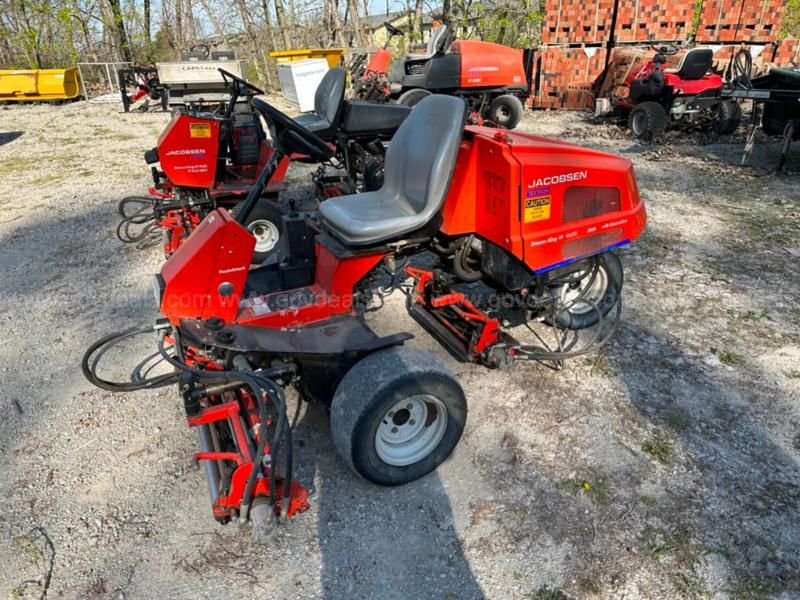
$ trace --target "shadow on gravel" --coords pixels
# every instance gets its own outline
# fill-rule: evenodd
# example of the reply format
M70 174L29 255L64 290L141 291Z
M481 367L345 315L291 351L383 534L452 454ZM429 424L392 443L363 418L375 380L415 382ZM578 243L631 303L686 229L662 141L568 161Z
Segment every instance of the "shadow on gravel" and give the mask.
M10 143L22 136L24 132L20 131L12 131L10 132L0 132L0 146Z
M741 597L767 597L770 593L788 592L792 598L800 591L800 523L797 519L797 508L800 503L800 469L796 458L777 445L753 414L770 408L770 422L791 422L797 418L771 392L770 387L757 387L736 374L716 376L707 366L684 354L681 349L657 334L629 322L623 325L612 353L620 368L620 380L624 383L635 408L657 427L657 432L642 450L671 469L688 469L688 484L682 489L668 489L648 521L648 548L654 558L672 566L671 576L677 588L686 590L695 583L696 570L703 562L714 571L713 581L726 580L723 588L707 591ZM680 465L671 466L677 453L681 453ZM756 369L751 363L736 369ZM754 381L767 377L764 373Z
M452 510L448 494L436 472L401 488L387 488L370 484L349 471L338 458L329 433L329 419L325 408L318 404L311 404L294 430L295 450L297 458L297 478L305 485L318 485L310 499L312 510L318 513L320 548L322 556L321 582L325 599L374 598L408 600L419 598L455 598L467 600L484 598L484 594L475 578L454 528Z

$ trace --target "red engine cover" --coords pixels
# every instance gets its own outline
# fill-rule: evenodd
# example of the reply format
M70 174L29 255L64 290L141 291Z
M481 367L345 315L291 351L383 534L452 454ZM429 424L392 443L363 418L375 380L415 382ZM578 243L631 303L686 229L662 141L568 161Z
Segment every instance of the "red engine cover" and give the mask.
M162 169L173 185L179 186L205 188L214 187L219 147L219 137L220 121L214 118L193 116L179 112L174 116L160 137L158 143L158 155Z
M467 129L443 211L442 233L453 236L474 233L502 248L523 261L532 271L540 271L632 241L644 230L646 219L644 204L640 199L632 164L629 160L567 143L526 134L472 126Z
M527 86L522 57L522 50L512 48L498 44L474 40L459 40L452 43L449 53L461 55L461 66L460 83L462 88L481 87Z

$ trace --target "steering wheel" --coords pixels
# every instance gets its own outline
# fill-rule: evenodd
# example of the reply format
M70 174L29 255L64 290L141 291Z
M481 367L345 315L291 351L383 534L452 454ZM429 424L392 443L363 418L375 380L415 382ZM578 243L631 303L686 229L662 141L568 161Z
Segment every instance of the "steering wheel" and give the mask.
M282 152L287 156L293 153L305 154L317 162L323 162L332 158L335 154L329 145L315 134L299 124L288 116L261 99L253 97L250 102L252 107L258 111L267 121L276 143Z
M672 56L677 54L681 51L680 47L673 43L670 43L662 46L651 45L651 49L658 53L662 54L666 56Z
M400 36L404 36L404 33L400 30L392 25L392 24L388 22L384 22L383 24L390 36L391 37L398 35Z
M244 89L239 92L246 91L250 91L252 95L265 94L264 91L245 80L229 72L222 68L218 68L218 69L227 87L229 80L237 84Z

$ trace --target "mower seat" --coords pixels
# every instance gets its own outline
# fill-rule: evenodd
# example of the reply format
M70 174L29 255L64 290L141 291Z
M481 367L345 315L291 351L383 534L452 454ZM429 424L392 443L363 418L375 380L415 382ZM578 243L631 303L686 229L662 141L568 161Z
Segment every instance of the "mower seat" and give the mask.
M713 49L705 47L696 47L686 52L682 57L676 69L667 69L665 72L677 75L681 80L698 80L703 78L711 68L713 60Z
M384 183L382 188L376 191L330 198L321 204L320 209L324 227L335 237L352 246L367 246L394 239L422 228L435 218L444 203L455 164L466 120L467 106L463 99L452 96L432 95L423 99L416 105L397 131L387 151L384 164Z
M406 57L407 60L426 60L434 56L443 49L448 33L448 28L446 25L442 25L431 32L429 39L426 46L426 52L417 54L408 54Z
M380 137L391 136L411 113L412 108L401 104L381 103L353 100L346 100L340 126L341 133L350 136L368 135L372 137Z
M314 111L302 114L293 119L299 124L323 139L328 139L333 137L337 131L342 111L345 89L346 73L344 69L337 67L328 70L319 84L315 93L314 104Z

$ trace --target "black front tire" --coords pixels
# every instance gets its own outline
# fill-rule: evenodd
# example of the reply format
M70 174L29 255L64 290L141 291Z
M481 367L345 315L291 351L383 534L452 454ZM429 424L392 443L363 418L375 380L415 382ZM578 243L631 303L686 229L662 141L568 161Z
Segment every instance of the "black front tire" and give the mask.
M511 130L517 126L522 118L524 109L521 101L515 96L507 94L495 98L490 105L485 117L498 126Z
M430 91L420 88L414 88L406 91L397 100L398 104L402 104L409 107L413 107L426 97L432 94Z
M628 119L628 127L638 139L649 141L659 138L665 132L668 124L668 116L666 111L662 105L656 102L650 101L636 105L630 113Z
M381 485L390 486L402 485L422 477L437 468L452 452L462 435L467 416L466 398L458 381L449 369L430 353L406 347L394 347L372 353L353 366L337 387L331 406L331 427L333 439L338 453L351 469L368 481ZM434 404L440 412L429 410L421 428L440 427L444 430L439 441L423 456L409 455L416 462L400 465L387 463L379 454L381 444L379 428L394 424L387 421L389 413L398 403L419 402L422 397L429 408ZM394 413L398 417L402 409Z
M735 132L741 123L742 117L742 111L740 105L734 101L725 101L718 105L716 118L714 124L716 133L720 135L729 135Z
M283 221L284 211L273 200L266 198L261 198L252 211L244 225L256 238L256 247L253 254L252 264L262 264L270 257L279 252L283 234ZM234 217L241 206L240 202L231 212Z

